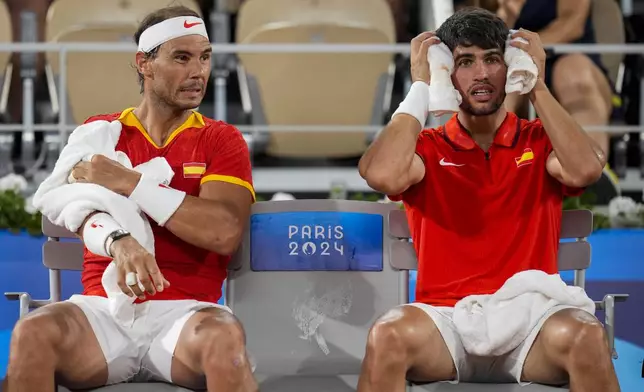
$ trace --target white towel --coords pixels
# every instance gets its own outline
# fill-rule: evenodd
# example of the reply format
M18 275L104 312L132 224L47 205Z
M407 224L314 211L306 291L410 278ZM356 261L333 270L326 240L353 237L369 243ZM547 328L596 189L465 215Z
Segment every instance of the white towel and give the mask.
M446 44L442 43L430 46L428 53L428 59L430 66L431 81L429 88L429 112L437 116L452 112L458 112L462 99L460 93L454 88L451 77L454 67L454 62L452 54Z
M525 39L519 37L512 39L509 37L517 30L510 30L510 33L504 54L504 60L508 67L505 90L507 94L518 93L522 95L530 92L534 87L538 78L538 69L531 56L523 50L510 45L510 41L517 41L527 43Z
M117 161L126 167L132 169L131 161L124 153L115 151L122 127L120 122L95 121L77 127L71 135L58 160L52 173L40 185L33 198L33 206L56 225L64 227L73 232L77 231L87 216L94 211L105 211L125 229L149 252L154 255L154 239L149 222L135 203L127 198L99 185L86 183L68 183L70 171L79 161L90 161L93 155L100 154ZM111 302L110 307L116 319L129 318L131 311L126 307L135 300L122 293L117 284L115 264L111 262L102 278L103 286ZM169 184L174 174L172 169L164 158L156 158L134 168L148 177L156 179L162 183Z
M582 288L567 285L558 274L549 275L544 272L536 270L529 270L514 274L496 293L489 295L474 295L464 298L454 306L453 321L467 353L480 356L499 356L511 351L523 342L546 312L556 306L564 306L580 308L594 315L595 305Z
M431 76L429 112L437 116L452 112L458 112L462 99L460 93L455 89L451 80L454 64L452 53L444 43L429 46L428 55ZM509 45L509 35L503 59L508 67L505 89L507 94L514 93L527 94L534 88L538 77L538 69L531 56L523 50ZM523 38L514 38L524 42ZM510 35L515 31L511 30Z

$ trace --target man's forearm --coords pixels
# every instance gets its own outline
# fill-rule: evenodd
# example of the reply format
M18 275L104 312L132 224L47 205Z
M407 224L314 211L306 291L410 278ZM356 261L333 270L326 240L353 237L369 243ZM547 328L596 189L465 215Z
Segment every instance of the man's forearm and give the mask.
M153 220L167 229L181 239L193 245L219 254L226 255L233 253L239 244L243 229L243 225L240 221L240 215L234 204L188 195L183 192L142 177L132 177L122 189L121 194L133 201Z
M562 166L569 176L578 182L586 185L594 181L600 174L606 162L605 154L590 138L582 128L555 99L543 82L539 80L530 94L530 98L550 140L556 155Z
M232 254L236 249L242 236L243 224L239 220L239 214L234 205L228 205L222 202L205 199L187 195L179 207L164 225L168 230L183 240L193 245L219 254L226 255Z

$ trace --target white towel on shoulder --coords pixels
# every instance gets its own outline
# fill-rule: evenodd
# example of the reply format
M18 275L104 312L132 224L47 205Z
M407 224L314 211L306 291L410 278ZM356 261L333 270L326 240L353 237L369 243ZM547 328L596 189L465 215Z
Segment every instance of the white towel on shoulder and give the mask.
M154 255L154 239L149 222L135 203L127 198L99 185L86 183L69 183L68 179L71 171L78 162L91 160L94 155L101 154L120 163L126 167L132 169L131 160L123 153L115 150L122 128L120 121L96 121L78 126L70 136L68 142L62 151L53 171L40 185L33 198L33 206L56 225L64 227L73 232L77 232L85 218L94 211L103 211L108 213L125 229L149 252ZM122 293L117 284L115 264L111 262L103 276L102 283L111 302L112 311L115 317L129 317L123 313L123 305L130 304L135 300ZM169 184L174 174L172 169L164 158L157 158L133 168L149 177L157 179L161 183Z
M511 351L523 342L546 312L556 306L568 306L582 309L592 314L595 312L595 305L582 288L567 285L558 274L549 275L542 271L530 270L514 274L496 293L489 295L474 295L464 298L454 306L453 320L466 351L471 354L481 356L499 356Z

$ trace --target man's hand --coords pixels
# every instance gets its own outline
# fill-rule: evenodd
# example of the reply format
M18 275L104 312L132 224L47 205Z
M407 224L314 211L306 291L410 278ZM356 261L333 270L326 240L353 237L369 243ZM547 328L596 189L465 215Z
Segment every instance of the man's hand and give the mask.
M148 294L153 295L169 287L170 283L166 280L158 267L155 258L140 245L133 237L129 236L113 242L110 248L110 252L114 257L114 263L116 264L118 272L118 284L123 293L129 296L135 295L140 299L145 299L145 295L139 286L139 280L145 290ZM134 273L138 280L135 284L127 285L126 278L128 273Z
M94 155L90 162L79 162L73 169L71 174L77 182L98 184L102 186L124 196L128 197L137 185L141 175L136 171L128 169L119 163L102 155Z
M544 81L545 70L546 54L544 47L538 34L525 29L521 29L510 36L513 40L510 43L511 46L521 49L528 53L532 58L538 69L540 80ZM514 40L514 38L522 38L528 42L526 43Z
M431 45L440 43L440 39L436 36L434 32L424 32L412 39L411 44L410 60L411 66L411 76L412 82L423 81L429 85L430 81L430 68L428 60L428 50Z

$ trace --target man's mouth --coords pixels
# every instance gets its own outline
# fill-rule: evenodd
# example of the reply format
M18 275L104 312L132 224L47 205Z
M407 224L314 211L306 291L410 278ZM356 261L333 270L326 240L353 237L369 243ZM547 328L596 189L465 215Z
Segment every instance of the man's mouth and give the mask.
M483 102L488 100L492 98L494 91L491 87L487 86L482 86L480 87L476 87L472 89L470 94L473 96L476 101Z

